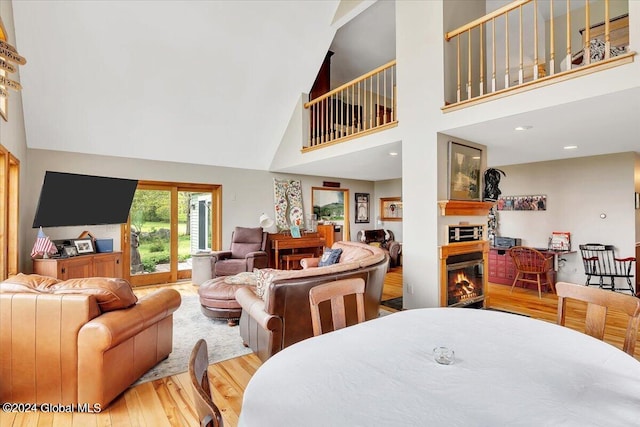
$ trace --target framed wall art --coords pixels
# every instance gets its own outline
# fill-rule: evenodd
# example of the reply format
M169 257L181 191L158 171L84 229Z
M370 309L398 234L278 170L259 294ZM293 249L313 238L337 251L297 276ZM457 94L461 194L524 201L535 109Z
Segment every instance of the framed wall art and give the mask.
M85 238L81 239L77 239L73 240L73 244L77 250L77 253L80 254L94 253L95 249L91 238Z
M392 197L388 198L380 198L380 217L381 221L402 221L403 213L403 208L402 201L401 197Z
M482 150L450 141L449 146L448 179L448 198L451 200L481 200L480 179L480 171L482 156Z
M355 223L370 223L370 212L369 193L355 193L356 212L356 216Z

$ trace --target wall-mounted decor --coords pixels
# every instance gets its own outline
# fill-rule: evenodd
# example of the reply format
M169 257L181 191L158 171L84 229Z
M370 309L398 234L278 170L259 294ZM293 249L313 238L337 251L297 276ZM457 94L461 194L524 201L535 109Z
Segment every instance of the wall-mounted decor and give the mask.
M451 200L481 200L480 185L480 170L482 150L450 141L449 146L448 181L448 198Z
M345 189L339 189L320 187L312 187L312 203L313 213L317 215L318 222L325 223L329 223L343 226L343 238L348 240L349 232L349 208L348 203L349 191Z
M7 42L7 33L1 19L0 20L0 115L6 122L8 119L8 100L9 94L7 90L10 89L18 91L22 89L21 84L8 78L7 74L17 72L17 65L24 65L26 62L25 58L19 55L15 47Z
M403 206L401 197L392 197L388 198L380 198L380 205L381 221L402 221L403 213Z
M355 223L370 223L370 208L369 193L355 193L356 212L356 216Z
M635 209L640 209L640 193L636 192L635 195Z
M284 180L274 179L274 196L276 224L279 230L289 230L292 225L299 226L303 225L304 218L303 211L301 180Z
M499 197L496 204L497 210L502 211L542 211L546 210L547 202L547 195L529 195L527 196L504 196Z

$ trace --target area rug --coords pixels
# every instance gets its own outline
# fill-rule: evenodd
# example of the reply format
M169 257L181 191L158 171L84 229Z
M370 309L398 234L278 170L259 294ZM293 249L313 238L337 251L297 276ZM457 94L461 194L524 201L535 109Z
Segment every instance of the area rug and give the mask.
M229 327L226 320L216 320L206 317L201 311L198 295L182 295L182 304L174 314L173 339L173 351L168 357L150 370L136 382L135 385L187 371L191 351L198 339L202 338L206 340L208 345L209 359L210 364L251 353L251 349L244 347L239 331L238 326Z
M398 297L387 300L381 301L381 305L400 311L403 309L403 297Z

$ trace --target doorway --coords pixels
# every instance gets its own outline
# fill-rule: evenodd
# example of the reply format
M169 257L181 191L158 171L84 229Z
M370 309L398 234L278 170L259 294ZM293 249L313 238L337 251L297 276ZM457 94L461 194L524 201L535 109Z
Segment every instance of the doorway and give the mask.
M192 254L202 251L218 250L221 245L220 229L221 225L220 204L221 186L215 185L172 183L139 181L130 211L128 222L123 229L122 240L123 244L124 272L133 286L169 283L192 278Z

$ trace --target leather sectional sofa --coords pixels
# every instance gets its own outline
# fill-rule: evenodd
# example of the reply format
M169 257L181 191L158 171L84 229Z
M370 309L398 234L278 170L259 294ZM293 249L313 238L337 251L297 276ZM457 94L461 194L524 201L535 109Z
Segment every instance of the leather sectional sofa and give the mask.
M340 242L333 243L332 249L339 248L343 250L338 264L316 268L317 259L305 259L301 263L305 269L286 271L282 270L264 269L270 277L262 298L258 296L253 286L242 286L236 292L236 298L242 309L240 321L240 333L245 345L249 347L264 361L282 349L302 340L313 336L308 293L311 288L320 284L341 279L359 277L365 279L365 316L367 320L378 317L384 279L389 263L389 257L384 250L358 242ZM356 323L355 298L346 300L347 324ZM330 318L330 307L320 307L324 319Z
M102 409L152 367L170 354L173 344L173 312L180 306L181 298L177 290L163 289L138 300L127 281L121 279L91 278L62 281L44 276L19 274L0 283L0 402L61 405L88 405L92 410Z

